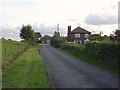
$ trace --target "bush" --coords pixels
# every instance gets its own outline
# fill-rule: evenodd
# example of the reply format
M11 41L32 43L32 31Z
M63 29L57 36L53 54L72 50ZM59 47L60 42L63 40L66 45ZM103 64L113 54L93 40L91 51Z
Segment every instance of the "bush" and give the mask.
M77 56L81 55L85 56L89 58L91 58L95 60L95 62L100 62L104 63L104 64L109 66L110 67L114 69L117 69L117 71L119 67L118 64L119 62L120 64L120 60L118 63L118 59L120 59L118 57L120 54L120 49L118 49L118 45L120 48L120 44L115 43L111 43L97 42L88 42L90 43L86 43L85 47L84 45L74 44L62 44L62 47L61 48L68 51L73 53L73 54Z
M52 38L51 41L51 45L55 47L56 48L60 48L62 43L64 43L66 41L60 38Z
M86 51L87 55L88 55L93 58L103 60L114 60L118 59L118 44L116 43L108 43L94 42L90 42L92 43L87 43L86 45L86 49L87 53Z
M85 48L85 46L84 45L72 44L64 44L66 43L62 44L62 47L60 48L67 50L68 50L74 53L74 55L84 54Z

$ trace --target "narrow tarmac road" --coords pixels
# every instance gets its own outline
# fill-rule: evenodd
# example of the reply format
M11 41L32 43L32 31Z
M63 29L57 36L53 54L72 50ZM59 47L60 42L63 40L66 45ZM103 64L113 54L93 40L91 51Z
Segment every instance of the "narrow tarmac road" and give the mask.
M108 72L96 67L85 62L81 60L79 60L67 54L63 53L56 49L48 45L43 45L41 48L41 54L47 67L50 71L50 75L51 81L54 87L57 88L118 88L118 80L117 76L112 74L113 73Z

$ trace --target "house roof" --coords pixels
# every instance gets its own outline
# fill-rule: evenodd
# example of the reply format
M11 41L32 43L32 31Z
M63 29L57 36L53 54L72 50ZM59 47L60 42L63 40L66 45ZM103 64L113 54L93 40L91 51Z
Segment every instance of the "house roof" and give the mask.
M89 34L90 32L80 27L75 28L72 32L71 30L71 33L84 33Z
M43 41L49 39L51 39L51 37L47 35L46 35L42 38L40 39Z

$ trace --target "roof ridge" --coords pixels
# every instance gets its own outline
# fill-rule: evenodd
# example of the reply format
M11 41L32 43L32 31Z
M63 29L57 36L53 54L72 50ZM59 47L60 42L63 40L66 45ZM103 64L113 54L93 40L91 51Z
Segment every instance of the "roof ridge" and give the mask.
M72 30L71 33L78 33L76 32L83 33L91 33L89 31L85 30L85 29L80 27L79 25L78 27Z

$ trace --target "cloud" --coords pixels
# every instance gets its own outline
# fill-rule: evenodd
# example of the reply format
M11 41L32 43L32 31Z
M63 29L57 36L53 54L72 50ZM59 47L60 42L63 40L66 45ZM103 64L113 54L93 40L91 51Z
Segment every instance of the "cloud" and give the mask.
M70 18L69 20L68 18L68 21L75 22L77 20L75 19Z
M100 25L104 25L102 24L106 25L104 26L111 25L111 23L116 23L117 21L116 17L118 12L117 7L118 0L109 0L109 2L104 0L80 0L37 0L0 0L0 28L4 26L4 28L3 32L5 37L10 38L19 38L19 29L22 25L23 24L28 25L26 24L31 24L36 32L41 32L43 36L44 34L53 35L54 31L56 30L58 22L60 25L60 32L67 35L67 26L70 25L72 26L72 29L76 28L77 26L86 27L90 27L93 26L92 30L93 29L97 26ZM101 15L94 14L90 16L91 13L101 13ZM13 27L13 28L6 26L3 25L7 24ZM100 30L104 29L105 30L108 28L106 27L102 28L100 28ZM109 15L107 16L103 16L107 14ZM39 24L35 24L36 21ZM109 30L113 30L110 28L109 26ZM89 30L91 28L88 28L88 29ZM95 31L97 29L96 27Z
M19 36L19 30L15 29L16 28L11 28L11 27L7 25L5 26L4 26L0 28L0 32L2 32L2 38L15 40L20 41L21 40Z
M43 35L41 36L45 35L49 35L51 36L55 33L53 32L57 30L57 25L55 25L47 26L45 23L39 24L36 23L32 25L35 32L39 32ZM61 27L59 27L59 30L61 34L66 34L65 28Z
M44 35L47 34L51 35L52 33L53 35L53 32L56 28L56 26L46 26L45 23L43 23L39 25L37 24L33 24L33 28L35 32L39 32Z
M0 32L2 32L2 38L15 40L20 41L21 40L20 37L19 32L20 34L20 29L22 28L22 24L21 26L17 26L16 28L10 26L6 24L7 25L5 25L1 27L0 25ZM55 32L57 28L57 25L51 25L49 26L45 23L40 23L42 24L33 23L35 24L31 25L34 30L34 32L39 32L43 35L41 36L48 35L52 36L54 34L54 30ZM66 28L65 28L61 26L60 25L59 30L61 34L61 35L65 35L66 33ZM1 34L0 37L1 39ZM25 25L27 25L26 23Z
M118 18L119 17L115 16L101 15L94 14L94 15L91 14L89 15L85 18L85 22L86 24L97 25L102 25L113 24L117 24L118 22Z
M1 4L3 5L10 6L22 7L20 6L25 7L27 5L28 6L32 6L38 3L40 1L38 0L11 0L5 1L7 0L1 0Z
M116 9L118 7L114 5L110 7L113 9Z

